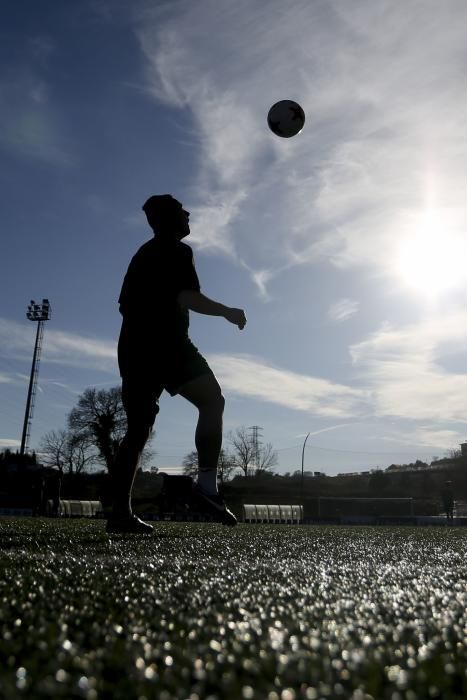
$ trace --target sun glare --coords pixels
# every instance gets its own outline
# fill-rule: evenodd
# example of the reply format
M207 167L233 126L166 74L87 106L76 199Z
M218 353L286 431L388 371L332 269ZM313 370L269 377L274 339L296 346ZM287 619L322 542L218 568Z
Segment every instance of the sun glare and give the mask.
M413 231L406 234L400 246L397 263L397 273L406 285L428 297L436 297L460 285L466 277L467 259L467 247L464 235L460 233L458 226L447 213L440 210L428 209L421 217L419 224Z

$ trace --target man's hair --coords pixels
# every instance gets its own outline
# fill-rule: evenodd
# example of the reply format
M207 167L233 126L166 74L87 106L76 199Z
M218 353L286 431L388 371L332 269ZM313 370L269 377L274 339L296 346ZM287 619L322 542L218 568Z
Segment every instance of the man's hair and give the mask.
M169 215L175 211L179 211L182 207L182 204L170 194L164 194L162 195L153 195L147 199L142 208L147 216L156 219L162 219Z

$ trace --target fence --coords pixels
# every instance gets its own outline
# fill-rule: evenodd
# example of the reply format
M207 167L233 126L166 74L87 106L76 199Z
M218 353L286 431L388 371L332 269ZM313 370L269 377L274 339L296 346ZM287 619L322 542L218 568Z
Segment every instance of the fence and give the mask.
M414 516L414 499L409 497L403 498L340 497L317 497L311 504L311 515L320 518L329 518L345 516Z

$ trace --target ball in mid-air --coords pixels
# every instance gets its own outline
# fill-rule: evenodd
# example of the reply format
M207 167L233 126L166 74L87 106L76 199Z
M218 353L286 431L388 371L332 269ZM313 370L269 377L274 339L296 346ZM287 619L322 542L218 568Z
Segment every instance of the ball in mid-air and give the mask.
M278 136L288 138L296 135L302 130L305 122L305 114L303 109L297 102L290 100L281 100L273 105L270 109L267 117L268 125L272 132Z

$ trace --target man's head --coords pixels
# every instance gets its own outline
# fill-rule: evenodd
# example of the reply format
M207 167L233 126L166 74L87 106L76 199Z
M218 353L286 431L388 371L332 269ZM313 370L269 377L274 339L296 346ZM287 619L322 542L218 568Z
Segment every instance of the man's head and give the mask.
M189 212L183 209L182 204L168 193L163 195L153 195L146 201L142 208L146 215L149 224L155 233L159 233L164 235L173 236L179 240L189 235L190 231L189 224Z

